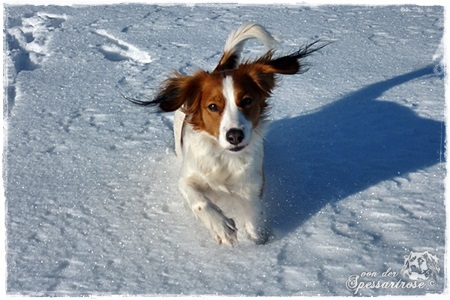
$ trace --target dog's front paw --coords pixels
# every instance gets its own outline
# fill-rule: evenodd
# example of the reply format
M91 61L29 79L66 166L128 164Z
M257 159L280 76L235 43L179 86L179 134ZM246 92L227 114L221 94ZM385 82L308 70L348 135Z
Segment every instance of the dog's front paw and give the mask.
M256 244L258 245L265 244L268 240L270 236L270 231L265 223L262 225L256 226L250 222L246 224L245 228L249 238L250 239Z
M214 239L220 244L227 244L233 247L237 242L237 228L235 223L233 219L225 216L221 209L217 206L211 203L203 203L194 207L194 212L197 216L211 233Z
M233 219L222 216L221 224L216 226L213 226L212 233L215 240L220 244L226 244L233 247L237 242L237 228Z

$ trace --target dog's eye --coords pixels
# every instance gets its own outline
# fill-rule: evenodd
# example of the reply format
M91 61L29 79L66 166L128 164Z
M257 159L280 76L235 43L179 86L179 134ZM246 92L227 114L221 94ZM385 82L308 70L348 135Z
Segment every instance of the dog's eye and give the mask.
M220 111L220 107L217 105L213 103L213 104L208 105L208 107L207 107L209 111L214 112L218 112Z
M253 103L253 99L249 97L245 97L241 100L240 105L242 107L246 107L252 104Z

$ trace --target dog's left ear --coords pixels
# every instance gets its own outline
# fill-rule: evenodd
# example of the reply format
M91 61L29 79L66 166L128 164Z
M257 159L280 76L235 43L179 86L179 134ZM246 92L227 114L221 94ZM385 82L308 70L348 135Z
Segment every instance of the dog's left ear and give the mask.
M310 44L289 55L277 58L273 58L274 51L269 51L266 55L251 63L242 64L240 67L246 70L246 71L253 79L263 91L269 94L275 86L277 74L288 75L303 73L308 70L307 65L304 61L304 59L313 53L320 50L330 43L323 43L319 45L320 41L316 41Z

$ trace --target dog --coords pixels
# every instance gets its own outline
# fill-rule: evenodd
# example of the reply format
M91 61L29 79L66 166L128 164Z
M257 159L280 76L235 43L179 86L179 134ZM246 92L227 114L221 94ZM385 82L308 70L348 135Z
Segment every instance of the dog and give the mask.
M268 123L267 113L268 105L267 101L276 85L279 74L290 75L301 73L307 70L303 61L307 57L327 45L318 40L303 47L290 55L274 57L275 51L271 46L278 42L262 25L247 22L231 33L226 41L223 54L218 64L212 72L201 70L191 75L183 75L177 72L163 83L156 97L151 102L128 98L131 102L144 106L158 106L163 112L174 112L175 153L182 159L181 175L179 181L179 188L183 197L195 215L204 225L219 244L235 245L238 240L237 232L245 232L249 238L257 244L266 244L270 234L267 217L267 213L262 201L264 186L264 170L263 166L264 152L263 142ZM268 50L264 55L252 61L241 62L240 58L245 42L250 39L261 40Z
M440 269L438 265L438 257L432 254L427 251L421 252L417 252L411 251L409 255L404 256L404 265L401 270L401 274L405 277L407 277L411 280L427 280L431 278L437 279Z

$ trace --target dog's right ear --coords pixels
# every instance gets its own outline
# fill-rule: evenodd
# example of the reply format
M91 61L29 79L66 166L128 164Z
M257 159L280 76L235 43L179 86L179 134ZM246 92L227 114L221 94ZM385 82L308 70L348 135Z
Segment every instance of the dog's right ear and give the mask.
M190 107L197 97L198 91L198 85L192 76L188 76L175 72L174 76L169 78L162 83L162 87L153 101L144 101L133 99L126 99L136 104L143 106L159 106L162 111L169 112L174 111L185 105L186 107Z
M198 85L196 80L194 80L193 76L187 76L176 73L174 77L169 78L163 82L162 88L156 97L152 102L160 107L164 111L169 112L174 111L185 105L186 107L190 107L196 98L198 94Z

